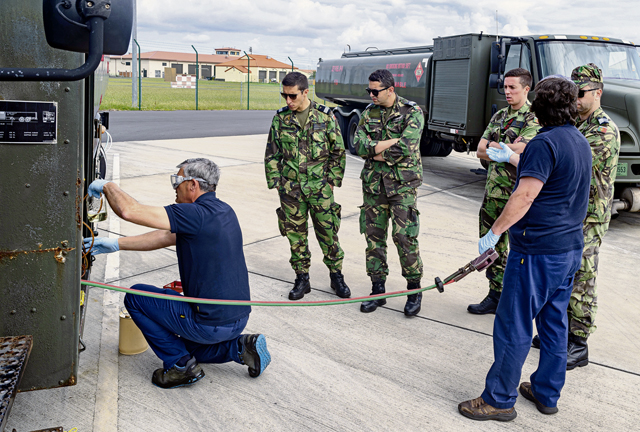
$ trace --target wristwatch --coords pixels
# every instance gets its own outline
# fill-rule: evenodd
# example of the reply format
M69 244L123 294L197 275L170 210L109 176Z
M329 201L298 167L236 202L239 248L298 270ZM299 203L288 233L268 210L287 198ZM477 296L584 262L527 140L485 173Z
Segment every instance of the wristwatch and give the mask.
M493 141L489 140L488 139L486 146L486 150L488 150L491 142Z

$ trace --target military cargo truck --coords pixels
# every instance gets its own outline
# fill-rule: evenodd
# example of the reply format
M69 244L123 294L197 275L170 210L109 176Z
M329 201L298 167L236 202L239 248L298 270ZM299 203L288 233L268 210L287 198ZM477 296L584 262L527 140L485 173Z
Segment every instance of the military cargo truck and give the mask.
M448 156L452 150L459 152L475 151L482 134L492 115L499 109L507 105L502 88L505 71L518 67L525 68L532 73L534 84L548 75L558 74L569 76L574 67L588 63L595 63L603 70L605 87L601 105L621 129L621 149L617 176L615 210L640 211L640 58L634 44L628 41L605 37L578 35L540 35L520 37L500 37L479 33L434 38L433 45L403 48L346 52L339 59L319 61L316 76L316 93L318 97L336 103L334 111L344 137L345 145L355 155L354 136L361 113L371 101L365 90L369 74L377 69L388 69L393 73L398 94L421 105L425 116L425 126L421 146L422 156Z

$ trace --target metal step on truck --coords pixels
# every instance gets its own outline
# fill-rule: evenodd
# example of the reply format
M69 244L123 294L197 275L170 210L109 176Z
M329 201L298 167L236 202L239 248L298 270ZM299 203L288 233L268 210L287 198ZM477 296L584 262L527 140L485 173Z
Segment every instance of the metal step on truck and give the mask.
M435 38L431 46L346 52L338 59L319 61L316 76L316 93L318 97L335 103L334 112L343 134L345 145L355 155L354 136L362 112L371 101L365 90L370 73L378 69L388 69L393 73L398 94L419 104L425 114L425 126L421 144L422 156L448 156L452 150L459 152L475 151L482 134L492 115L507 104L502 90L505 71L520 67L530 71L535 85L542 78L555 74L569 76L576 66L594 62L603 70L605 87L601 106L620 128L621 146L617 174L614 211L640 211L640 58L635 45L628 41L604 37L580 35L540 35L517 37L487 35L480 33Z

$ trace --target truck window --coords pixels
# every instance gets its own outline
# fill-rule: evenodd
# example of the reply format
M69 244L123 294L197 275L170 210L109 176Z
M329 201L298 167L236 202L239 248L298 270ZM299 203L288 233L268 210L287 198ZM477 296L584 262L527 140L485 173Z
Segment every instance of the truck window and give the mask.
M605 78L616 78L640 80L640 58L634 46L610 43L571 41L546 41L535 43L540 59L541 76L546 76L554 74L559 74L570 77L571 72L575 67L589 63L594 63L602 69Z
M507 54L507 58L505 68L505 72L517 68L523 68L530 71L531 69L531 53L528 45L523 45L518 43L509 45L509 49Z
M513 44L509 45L509 49L507 54L507 58L505 68L505 72L520 67L520 60L521 48L522 48L521 44Z

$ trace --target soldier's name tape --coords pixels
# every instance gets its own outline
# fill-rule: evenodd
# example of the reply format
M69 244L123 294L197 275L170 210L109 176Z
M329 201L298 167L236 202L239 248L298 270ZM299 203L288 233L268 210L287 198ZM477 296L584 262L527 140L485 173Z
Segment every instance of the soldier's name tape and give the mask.
M263 306L324 306L355 303L373 300L404 296L418 293L433 289L438 287L437 283L432 285L413 290L407 290L347 299L341 299L318 301L308 301L304 302L292 301L265 301L243 300L228 300L197 298L179 295L161 294L150 292L90 281L82 280L82 285L106 289L115 291L161 299L192 303L222 305ZM455 282L453 279L439 286L441 286Z

